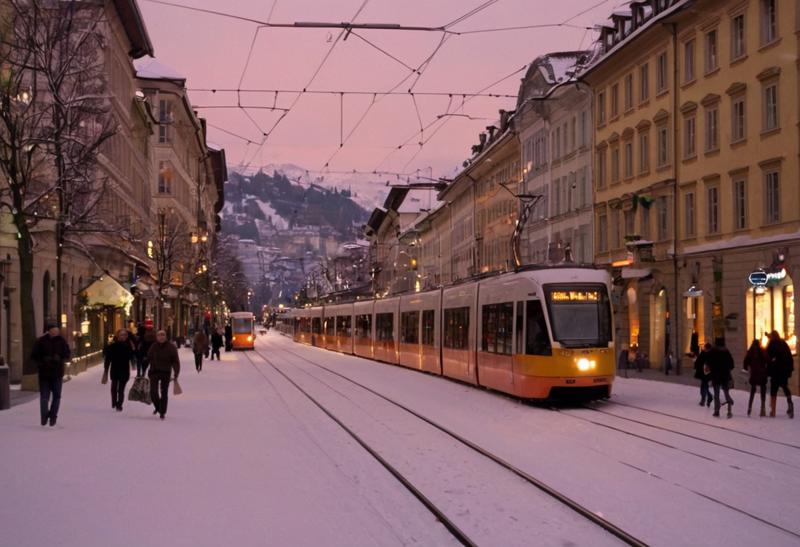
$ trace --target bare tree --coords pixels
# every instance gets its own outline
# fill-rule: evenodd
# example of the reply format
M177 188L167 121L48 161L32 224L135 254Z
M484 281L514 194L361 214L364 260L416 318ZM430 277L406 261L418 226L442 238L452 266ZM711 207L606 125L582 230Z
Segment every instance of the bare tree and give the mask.
M9 0L0 28L6 29L0 44L0 170L6 179L0 189L0 206L9 210L12 223L17 231L17 250L20 262L20 301L24 374L35 373L28 357L36 335L33 296L34 255L40 238L54 231L57 263L56 282L56 323L60 325L63 301L61 283L64 246L73 238L89 232L114 231L113 222L104 222L100 205L106 197L107 181L99 169L98 158L102 147L116 132L117 123L110 107L102 49L104 42L102 5L81 1ZM81 244L74 246L79 250L87 248Z
M247 294L250 289L248 281L245 275L240 261L235 252L234 241L230 236L220 236L215 238L212 250L210 267L212 274L212 278L216 280L221 295L230 310L237 311L247 310Z
M159 300L156 321L157 328L163 328L164 314L164 299L174 285L183 285L183 278L192 263L193 251L189 238L189 231L186 222L174 215L159 212L155 238L148 247L148 254L154 261L156 265L156 283Z

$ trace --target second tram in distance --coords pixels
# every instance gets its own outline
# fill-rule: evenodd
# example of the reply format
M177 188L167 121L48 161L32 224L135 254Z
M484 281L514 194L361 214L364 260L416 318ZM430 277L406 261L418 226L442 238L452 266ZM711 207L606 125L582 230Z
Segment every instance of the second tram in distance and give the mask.
M293 310L282 317L280 330L298 342L429 372L527 399L545 399L569 395L591 398L610 397L616 370L608 274L600 270L573 267L527 270L468 282L436 290L378 299Z

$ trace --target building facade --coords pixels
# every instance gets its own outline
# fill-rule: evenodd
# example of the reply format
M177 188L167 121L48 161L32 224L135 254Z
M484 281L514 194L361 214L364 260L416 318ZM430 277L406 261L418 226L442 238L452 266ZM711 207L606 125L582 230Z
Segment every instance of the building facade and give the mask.
M210 289L207 282L210 251L219 228L218 214L222 205L222 186L226 177L224 158L219 158L221 151L207 146L205 123L192 108L185 86L186 80L179 73L150 57L137 61L137 82L148 103L157 123L150 142L152 152L152 176L149 182L153 203L151 220L153 229L148 245L165 255L162 261L172 262L161 266L167 278L155 284L156 294L144 306L144 315L155 318L158 326L166 329L173 336L186 339L191 328L197 328L200 320L200 310L207 308L202 301ZM175 238L175 247L165 247L164 239Z
M75 349L71 372L77 372L86 366L86 359L98 354L105 341L105 335L124 325L125 311L93 299L91 286L104 276L111 276L118 283L130 285L137 268L147 268L144 247L132 235L147 225L150 194L144 182L150 178L146 144L151 128L143 103L136 95L133 59L152 53L152 47L135 1L111 0L84 8L103 11L97 30L107 45L98 55L105 88L110 97L110 114L117 124L117 132L99 149L97 177L105 180L102 200L93 214L114 228L114 233L100 231L68 238L64 243L61 264L61 279L57 278L55 223L39 222L34 229L37 246L35 250L33 276L33 299L35 315L35 330L41 333L46 322L61 322L63 334ZM19 297L20 271L16 245L16 232L8 215L4 213L0 220L0 256L4 257L5 279L0 317L3 332L0 338L0 353L10 366L12 382L23 382L24 387L35 387L35 374L23 376L21 311ZM60 286L62 300L58 306L55 299Z
M798 119L798 4L764 0L738 2L712 1L633 2L629 13L615 13L601 34L599 59L583 76L595 92L596 260L611 267L617 278L617 325L621 339L646 351L655 366L668 350L679 356L695 351L698 345L722 338L740 363L750 342L773 330L785 337L796 354L796 298L792 282L800 262L800 196L796 190L800 142L794 125Z
M588 264L593 262L592 209L591 90L575 77L586 64L591 56L589 51L550 53L538 58L531 64L520 88L515 121L520 143L524 194L539 197L522 231L522 258L525 263L539 264L569 262Z

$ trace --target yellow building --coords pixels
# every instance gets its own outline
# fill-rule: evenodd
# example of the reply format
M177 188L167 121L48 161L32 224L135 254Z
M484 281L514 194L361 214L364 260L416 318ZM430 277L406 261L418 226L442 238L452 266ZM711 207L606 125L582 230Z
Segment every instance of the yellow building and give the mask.
M620 338L648 353L656 366L668 350L681 357L706 341L723 338L739 364L750 341L774 329L787 339L795 351L796 303L792 278L800 273L800 194L794 186L798 176L798 44L796 34L800 22L797 3L772 0L718 1L674 1L631 2L629 14L616 13L601 33L601 57L583 76L595 91L595 200L597 261L611 266L617 277L617 325Z

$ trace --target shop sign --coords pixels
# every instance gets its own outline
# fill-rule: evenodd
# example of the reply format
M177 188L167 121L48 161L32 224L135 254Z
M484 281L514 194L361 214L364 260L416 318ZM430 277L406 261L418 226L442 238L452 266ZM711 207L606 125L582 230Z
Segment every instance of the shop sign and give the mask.
M695 286L691 286L684 294L685 297L690 298L698 298L703 296L703 290L699 289Z
M762 271L758 271L752 272L749 276L749 282L754 286L765 286L768 281L768 275L765 271L761 270Z
M767 272L763 270L754 271L748 277L750 284L756 287L763 287L769 284L777 283L786 278L787 274L785 269L773 272Z

